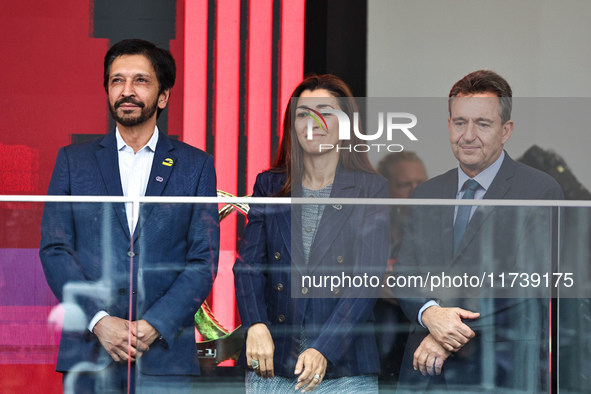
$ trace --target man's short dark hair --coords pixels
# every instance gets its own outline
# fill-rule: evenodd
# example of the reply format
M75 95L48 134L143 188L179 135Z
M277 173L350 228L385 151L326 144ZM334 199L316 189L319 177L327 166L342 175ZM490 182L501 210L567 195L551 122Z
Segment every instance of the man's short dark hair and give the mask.
M448 104L450 116L451 116L451 108L454 98L459 95L471 95L483 93L494 93L499 99L500 107L499 114L504 124L511 119L512 103L512 91L510 86L506 80L498 74L490 70L478 70L467 75L457 82L452 88L449 94L449 99Z
M380 174L391 181L392 177L391 169L398 164L404 162L418 162L424 165L422 161L415 152L409 151L403 151L401 152L394 152L387 155L378 163L377 170Z
M176 79L176 65L173 57L169 51L165 49L159 48L153 43L139 39L125 39L114 44L109 50L105 56L104 63L104 88L108 94L108 88L109 76L112 63L118 57L124 55L142 55L149 59L153 67L157 77L159 89L159 94L173 87ZM158 117L163 109L158 108Z

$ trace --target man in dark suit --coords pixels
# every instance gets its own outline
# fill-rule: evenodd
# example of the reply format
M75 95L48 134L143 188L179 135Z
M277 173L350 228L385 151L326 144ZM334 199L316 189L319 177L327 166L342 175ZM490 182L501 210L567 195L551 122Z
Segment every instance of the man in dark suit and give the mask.
M399 387L414 390L445 387L462 390L494 386L509 387L533 392L539 389L541 378L539 355L546 308L541 300L517 298L497 299L483 297L476 289L451 287L439 293L438 297L408 298L398 291L401 304L412 324L404 358ZM550 269L551 208L497 206L415 206L410 213L398 262L394 266L394 276L440 274L453 275L512 272L533 272ZM480 70L467 75L453 86L449 95L449 111L448 126L452 150L459 163L457 167L418 186L412 195L416 198L461 199L563 199L563 194L559 186L550 176L512 160L503 149L513 130L511 88L503 78L492 71ZM530 369L518 377L519 367Z
M47 203L43 214L40 256L48 283L66 311L56 370L64 374L64 392L127 392L128 384L142 393L190 390L199 371L194 332L194 315L209 293L216 274L219 243L219 225L216 205L197 204L70 203ZM216 180L212 157L193 147L170 139L156 128L157 117L166 106L175 80L176 68L171 53L143 40L131 39L116 43L106 54L104 66L104 82L110 110L118 126L105 136L86 143L68 146L60 149L48 191L50 195L126 196L216 196ZM132 371L128 381L128 365Z

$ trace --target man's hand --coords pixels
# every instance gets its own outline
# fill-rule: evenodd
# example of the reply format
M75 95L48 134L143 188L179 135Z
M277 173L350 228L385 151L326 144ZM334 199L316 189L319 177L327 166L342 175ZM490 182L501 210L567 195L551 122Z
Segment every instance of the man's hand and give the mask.
M132 334L136 336L143 343L147 346L150 346L154 341L160 337L160 333L149 323L143 319L141 320L132 322L131 326ZM143 351L149 350L148 348Z
M413 366L415 370L419 370L425 377L427 374L434 376L435 374L440 375L444 362L449 356L451 352L445 349L435 340L431 334L428 334L423 340L415 352L413 360Z
M246 353L247 363L250 368L253 359L259 361L259 367L253 370L257 375L266 379L274 377L274 368L273 364L274 348L274 343L270 332L267 326L263 323L256 323L248 328L246 343Z
M446 350L455 352L461 349L475 334L467 325L463 323L461 319L473 319L478 318L481 314L458 308L444 308L437 306L431 306L424 311L421 318L423 323L428 329L433 338Z
M128 357L133 362L142 355L142 352L148 350L148 345L136 337L133 332L131 336L131 343L129 343L129 323L127 320L111 316L106 316L98 321L94 327L93 332L98 338L101 344L111 356L114 361L122 363L128 361Z

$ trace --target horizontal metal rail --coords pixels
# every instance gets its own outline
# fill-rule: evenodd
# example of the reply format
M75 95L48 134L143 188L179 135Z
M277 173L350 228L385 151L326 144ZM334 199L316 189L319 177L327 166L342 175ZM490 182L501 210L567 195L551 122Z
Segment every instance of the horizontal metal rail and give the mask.
M59 196L37 195L0 195L0 202L63 202L78 203L82 202L91 203L167 203L190 204L205 204L209 203L224 204L251 204L302 205L306 204L325 205L387 205L398 206L402 205L409 206L447 206L451 205L488 206L510 206L571 207L591 207L591 200L525 200L491 199L474 200L460 199L411 199L371 198L303 198L277 197L201 197L155 196L134 197L112 196Z

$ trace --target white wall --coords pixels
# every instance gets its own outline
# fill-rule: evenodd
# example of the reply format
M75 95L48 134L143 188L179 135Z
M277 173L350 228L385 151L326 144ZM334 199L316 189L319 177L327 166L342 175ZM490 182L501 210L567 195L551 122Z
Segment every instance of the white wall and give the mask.
M367 96L372 97L446 97L452 85L469 72L483 68L492 69L507 79L512 86L514 97L586 98L591 96L591 1L579 0L494 0L368 0L368 35ZM571 120L551 111L538 111L539 117L532 120L530 111L520 114L517 105L512 115L516 123L513 135L505 147L512 157L517 158L534 143L545 149L552 149L562 156L577 177L587 188L591 189L591 162L589 151L591 147L591 128L584 112L587 102L591 113L591 99L583 99L583 110L576 112L582 119ZM405 149L416 150L426 163L429 176L435 176L456 165L448 144L446 116L448 108L443 108L441 114L441 128L418 135L419 143L405 145ZM534 100L547 109L560 99Z

